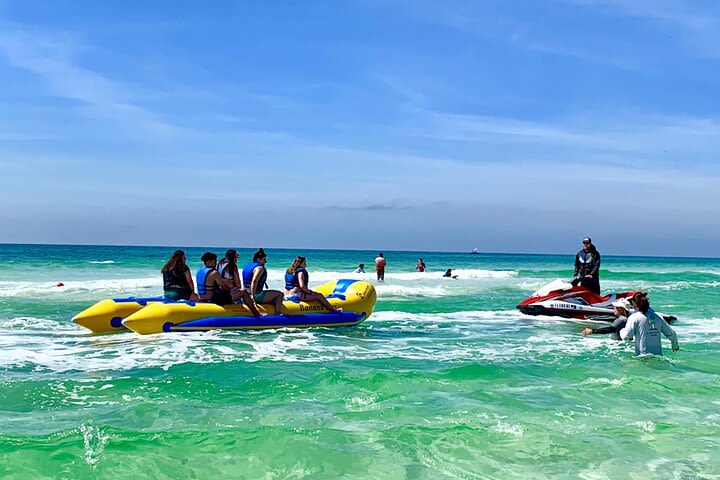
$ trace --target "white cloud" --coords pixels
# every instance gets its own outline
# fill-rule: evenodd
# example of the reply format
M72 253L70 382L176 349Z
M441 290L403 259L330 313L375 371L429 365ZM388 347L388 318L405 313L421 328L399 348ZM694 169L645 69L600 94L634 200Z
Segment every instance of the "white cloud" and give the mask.
M166 136L178 133L177 127L165 121L158 115L135 103L133 89L98 72L80 65L78 59L84 48L78 39L68 35L45 31L13 28L5 24L0 32L0 51L12 65L40 76L44 81L51 95L80 102L92 116L116 121L129 128L141 128L144 132L154 135Z

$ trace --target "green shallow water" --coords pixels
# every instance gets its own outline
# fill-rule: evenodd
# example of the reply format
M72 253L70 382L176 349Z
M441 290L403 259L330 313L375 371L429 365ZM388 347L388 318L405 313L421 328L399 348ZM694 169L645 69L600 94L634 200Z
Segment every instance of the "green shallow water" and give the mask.
M604 290L646 289L655 308L676 315L681 351L658 358L634 358L632 345L578 334L589 323L527 317L514 310L515 303L552 279L569 276L573 256L443 254L388 252L387 282L379 286L376 314L357 328L250 332L214 332L140 337L132 333L92 336L68 321L74 313L102 298L132 294L151 296L160 292L159 269L172 249L159 248L27 246L1 245L0 250L0 475L7 478L513 478L720 478L720 341L719 314L720 260L605 257L602 274ZM375 252L270 250L270 286L279 287L282 271L297 253L308 255L312 284L344 276L361 262L371 265ZM430 267L426 275L412 271L419 255ZM186 249L194 269L204 249ZM445 268L456 268L459 280L440 279Z

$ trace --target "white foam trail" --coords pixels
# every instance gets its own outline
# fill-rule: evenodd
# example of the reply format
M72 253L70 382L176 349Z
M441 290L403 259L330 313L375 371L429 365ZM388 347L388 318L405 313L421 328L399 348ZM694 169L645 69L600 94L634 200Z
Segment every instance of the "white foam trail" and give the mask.
M356 329L279 330L256 332L211 332L140 336L130 332L100 336L85 334L81 328L69 322L33 317L18 317L0 321L0 369L31 368L38 372L113 372L144 368L169 368L174 365L193 363L251 362L266 361L289 362L326 362L352 360L399 359L445 362L449 365L470 361L483 363L554 362L580 355L634 355L633 342L615 342L604 336L580 337L583 324L548 318L523 316L515 310L495 311L476 311L413 314L400 311L380 311ZM688 320L676 327L681 343L720 342L720 318ZM582 385L619 387L623 379L587 378Z
M116 262L112 260L105 260L103 261L89 261L90 264L113 264Z
M9 330L18 330L38 332L50 332L60 330L69 333L77 333L77 330L74 325L69 323L65 324L61 324L53 320L29 316L22 316L9 319L0 319L0 331Z
M153 289L152 294L157 295L162 293L162 278L157 276L142 278L131 278L105 279L82 281L64 281L64 286L58 288L55 282L16 282L0 281L0 297L33 296L43 296L64 294L95 293L105 292L106 296L98 296L104 298L111 294L120 294L124 296L138 295L138 291ZM149 292L141 292L145 294Z
M321 283L342 278L349 278L361 280L372 281L376 281L376 275L374 271L368 270L363 274L344 271L315 271L310 268L310 272L311 283ZM504 270L466 269L453 269L453 275L458 275L459 279L500 279L517 277L518 271ZM385 273L385 282L392 280L403 281L441 280L452 281L452 279L443 279L444 270L441 272L395 272L389 271ZM284 281L285 270L268 269L268 279L273 280Z
M503 421L499 421L491 430L497 433L505 433L517 438L522 438L524 435L524 428L519 424L511 424Z
M376 283L374 273L357 274L337 271L315 271L310 273L312 286L343 278L351 278L374 282L378 291L395 296L418 296L441 297L451 293L450 288L461 288L468 285L467 281L479 280L508 279L517 276L516 271L467 270L459 269L452 272L460 276L460 281L441 277L443 272L402 272L386 274L386 283ZM158 274L140 278L112 278L85 280L66 280L59 278L54 281L33 282L25 281L0 281L0 297L33 296L43 296L63 294L81 295L86 294L97 294L94 298L100 299L115 296L153 296L162 294L162 277ZM270 269L268 273L268 281L270 288L283 289L285 271ZM103 264L115 263L111 260L93 261L90 263ZM409 282L411 285L399 285L395 282ZM65 285L61 287L55 286L60 280Z
M622 386L626 383L627 379L626 377L619 378L615 379L610 379L603 377L597 378L591 377L581 382L581 385L605 385L609 386L613 388L618 388Z
M450 320L455 322L464 323L483 321L517 321L521 314L516 310L494 311L462 311L443 313L416 313L412 314L401 311L382 311L373 313L368 322L389 322L408 321L424 323L425 322L435 322L439 320Z
M720 318L714 317L707 319L691 319L683 318L676 324L672 326L678 335L678 339L681 344L682 349L682 342L701 343L720 343Z

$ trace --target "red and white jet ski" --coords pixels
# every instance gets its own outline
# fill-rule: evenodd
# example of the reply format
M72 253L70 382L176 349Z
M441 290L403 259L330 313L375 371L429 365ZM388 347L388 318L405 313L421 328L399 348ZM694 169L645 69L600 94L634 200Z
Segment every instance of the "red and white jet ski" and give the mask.
M635 291L609 294L605 296L598 295L582 286L574 286L561 280L556 280L546 285L518 304L517 308L524 314L533 315L557 316L565 318L597 320L602 321L614 321L616 317L611 304L619 299L632 297ZM669 322L675 321L677 317L657 313Z

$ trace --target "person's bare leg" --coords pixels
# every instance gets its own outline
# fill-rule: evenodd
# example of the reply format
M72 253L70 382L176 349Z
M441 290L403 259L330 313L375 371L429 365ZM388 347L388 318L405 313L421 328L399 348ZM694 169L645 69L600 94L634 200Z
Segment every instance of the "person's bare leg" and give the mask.
M275 308L275 315L281 315L283 314L281 310L284 298L284 294L282 292L273 290L265 290L265 296L263 300L263 304L273 304Z
M240 299L241 301L241 294L239 289L235 288L234 287L231 291L231 298L234 303L239 301Z
M341 310L332 305L325 297L325 296L317 292L313 292L305 295L306 299L312 301L317 301L324 307L332 312L337 312L341 311Z
M238 296L243 302L250 310L253 316L257 317L261 316L260 312L257 309L249 293L245 290L238 290Z
M278 291L274 292L273 292L275 296L274 299L275 311L276 315L283 315L282 311L281 311L283 303L284 297L283 293Z

